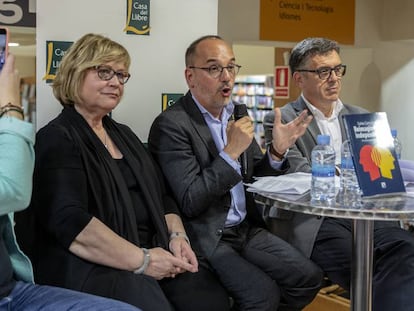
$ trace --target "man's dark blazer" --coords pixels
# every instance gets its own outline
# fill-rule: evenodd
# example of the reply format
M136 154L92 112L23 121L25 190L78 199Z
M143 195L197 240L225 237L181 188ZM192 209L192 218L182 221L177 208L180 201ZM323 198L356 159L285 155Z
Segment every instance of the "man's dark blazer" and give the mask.
M316 237L322 222L323 217L285 211L281 211L278 215L279 218L273 218L270 224L272 232L283 238L302 251L306 256L310 257ZM289 150L287 157L289 161L290 165L289 173L298 172L311 172L311 152L313 148L317 143L317 135L321 134L320 130L315 119L313 119L302 137L298 138L295 144ZM281 108L282 122L287 123L296 118L303 110L307 108L306 104L301 95L296 101L287 104ZM342 115L349 114L356 114L365 113L369 112L357 106L345 105L338 115L343 140L347 139L343 122ZM274 112L270 112L264 118L265 138L268 145L272 140L272 130L274 118Z
M148 143L150 150L160 165L180 208L185 226L193 247L198 254L209 257L215 249L221 237L226 219L231 203L230 189L242 180L241 176L220 156L209 128L202 114L194 101L190 92L189 92L156 118L151 128ZM288 168L288 163L284 163L280 171L276 171L270 166L267 155L262 152L257 142L253 141L246 151L248 163L248 171L244 181L251 181L253 176L276 175L284 173ZM251 194L246 191L246 202L249 221L259 224L263 221Z

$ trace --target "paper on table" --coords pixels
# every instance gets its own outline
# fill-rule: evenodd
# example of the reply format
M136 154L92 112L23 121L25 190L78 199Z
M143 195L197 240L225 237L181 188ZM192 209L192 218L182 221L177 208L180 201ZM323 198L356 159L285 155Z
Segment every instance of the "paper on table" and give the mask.
M248 187L247 191L254 192L264 192L280 194L303 194L310 190L311 182L311 173L296 172L298 173L287 174L278 176L270 176L258 177L256 181L250 184L245 184L250 187Z

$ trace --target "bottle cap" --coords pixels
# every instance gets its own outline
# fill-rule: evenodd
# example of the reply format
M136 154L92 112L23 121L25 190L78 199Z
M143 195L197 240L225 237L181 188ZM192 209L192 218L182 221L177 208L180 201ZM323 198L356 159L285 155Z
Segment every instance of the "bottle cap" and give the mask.
M397 129L391 129L391 133L393 138L397 137Z

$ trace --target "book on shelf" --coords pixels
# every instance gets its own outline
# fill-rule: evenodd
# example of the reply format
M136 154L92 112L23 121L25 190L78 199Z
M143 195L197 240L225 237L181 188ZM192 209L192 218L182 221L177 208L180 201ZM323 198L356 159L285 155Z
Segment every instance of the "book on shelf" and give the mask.
M394 148L393 140L386 113L384 112L378 112L374 113L356 114L343 115L343 118L353 157L354 165L359 184L364 197L396 194L405 192L405 188L398 160Z

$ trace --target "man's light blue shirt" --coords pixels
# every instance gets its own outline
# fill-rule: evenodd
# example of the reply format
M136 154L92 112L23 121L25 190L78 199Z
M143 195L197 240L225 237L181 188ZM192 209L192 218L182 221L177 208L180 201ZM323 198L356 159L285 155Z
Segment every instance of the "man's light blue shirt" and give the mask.
M235 103L231 102L222 110L221 119L216 118L209 113L193 96L193 99L201 112L209 128L220 156L241 175L241 166L239 162L234 160L226 153L223 150L227 143L227 128L229 120L233 113ZM247 213L246 210L246 201L243 182L241 181L230 190L231 198L231 206L228 212L227 218L225 223L225 227L229 227L234 226L242 222L245 218ZM273 168L278 169L281 167L282 163L271 159L270 154L269 156L270 162Z
M234 160L226 153L223 150L227 143L227 134L226 132L228 123L234 109L234 105L231 101L223 110L221 116L221 120L214 117L193 97L193 98L201 112L209 128L220 156L241 175L241 167L239 162ZM231 206L229 210L225 224L226 227L234 226L242 222L246 216L246 203L243 183L241 181L230 190L231 198Z

